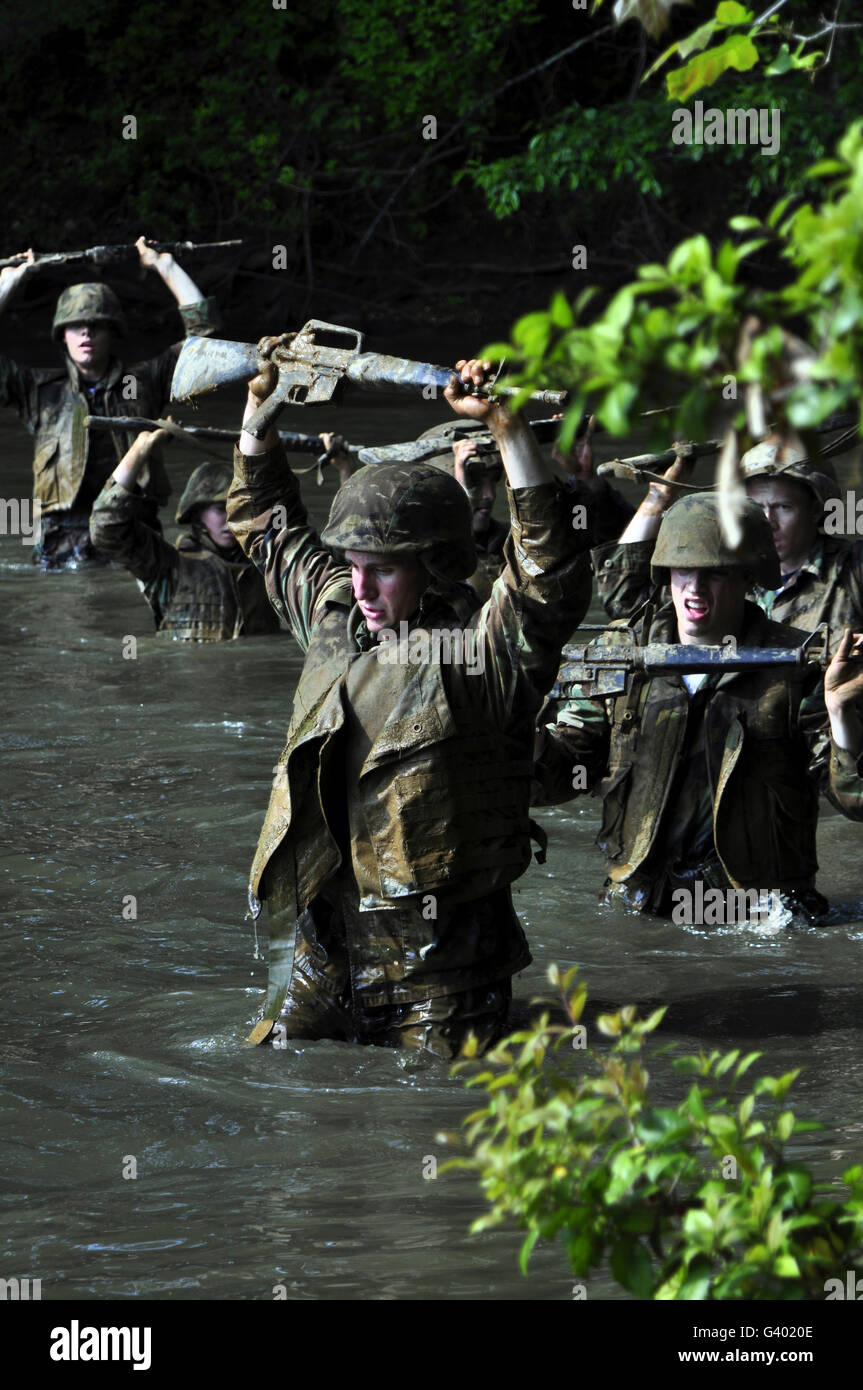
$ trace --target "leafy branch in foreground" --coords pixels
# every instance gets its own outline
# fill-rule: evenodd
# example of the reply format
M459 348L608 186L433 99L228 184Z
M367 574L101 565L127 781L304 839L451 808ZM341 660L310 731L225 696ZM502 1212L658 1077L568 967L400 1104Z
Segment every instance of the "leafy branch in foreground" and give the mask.
M797 1120L782 1104L799 1071L757 1078L746 1094L739 1094L741 1080L761 1053L701 1053L676 1059L673 1069L695 1079L677 1106L663 1106L650 1099L645 1047L665 1012L662 1008L640 1021L632 1005L598 1018L597 1027L613 1044L602 1052L586 1045L586 1029L579 1023L587 998L587 987L553 965L548 976L560 992L569 1025L553 1025L547 1012L528 1029L505 1039L483 1061L492 1065L465 1082L486 1092L486 1104L463 1121L470 1156L450 1160L440 1169L463 1168L477 1174L491 1210L472 1224L473 1233L511 1221L526 1232L519 1261L524 1274L536 1241L561 1239L575 1275L582 1278L608 1261L616 1283L643 1300L823 1299L826 1280L858 1265L863 1254L863 1166L851 1167L842 1176L848 1195L815 1180L806 1166L784 1155L790 1136L822 1126ZM471 1060L457 1063L454 1071L477 1065Z
M622 436L638 426L637 412L650 402L678 399L661 429L681 438L705 438L717 413L725 414L727 426L759 438L766 432L765 415L787 429L813 429L835 411L860 406L860 382L863 371L863 265L859 252L863 230L863 122L857 121L843 135L836 158L820 162L808 172L825 189L820 204L805 203L790 213L788 197L780 200L763 224L753 217L732 217L731 230L756 234L740 246L726 239L715 252L705 236L689 237L674 248L665 264L641 265L636 279L622 287L598 316L586 316L594 294L588 288L573 305L558 293L547 311L529 314L514 324L511 343L490 345L483 355L508 359L510 382L524 388L517 403L535 389L570 389L572 401L561 433L566 448L582 415L589 407L609 433ZM787 283L778 291L747 285L744 267L749 255L768 244L785 260Z

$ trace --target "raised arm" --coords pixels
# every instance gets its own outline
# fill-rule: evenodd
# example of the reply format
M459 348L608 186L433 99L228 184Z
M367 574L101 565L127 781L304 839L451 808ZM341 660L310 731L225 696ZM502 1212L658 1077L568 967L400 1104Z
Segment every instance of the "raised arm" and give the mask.
M505 565L477 619L477 638L484 666L483 690L490 718L501 728L523 718L534 719L542 698L555 680L563 644L583 618L590 601L591 586L585 532L574 529L559 486L525 422L499 402L462 394L461 382L485 383L491 374L488 364L474 360L458 363L457 374L444 393L455 413L484 421L498 444L508 482L511 530L504 548Z
M352 603L350 571L323 546L316 531L309 524L298 485L273 423L262 441L243 430L235 454L235 475L227 501L228 524L240 545L264 577L272 606L287 622L301 647L307 650L314 627L326 602ZM275 366L269 365L250 382L244 418L244 424L273 392L277 377ZM281 339L268 337L259 344L259 350L264 357Z
M7 304L24 280L39 270L32 248L26 252L27 259L17 266L9 266L0 270L0 314L4 311Z
M173 595L179 566L178 551L140 518L144 498L137 486L137 480L154 446L164 437L171 438L164 429L139 434L108 480L94 504L90 519L90 534L93 546L131 572L145 587L145 595L159 623Z

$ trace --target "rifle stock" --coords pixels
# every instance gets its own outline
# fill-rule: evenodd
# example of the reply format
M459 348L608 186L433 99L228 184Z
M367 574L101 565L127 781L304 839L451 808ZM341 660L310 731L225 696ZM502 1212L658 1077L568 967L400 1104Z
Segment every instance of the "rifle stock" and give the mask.
M454 374L453 369L376 353L363 352L363 335L356 330L311 319L285 343L275 347L270 357L280 373L275 390L243 428L260 439L283 405L315 405L335 399L348 381L367 390L419 392L433 399L446 387ZM182 401L231 383L250 379L266 362L253 345L190 337L183 345L176 365L171 390L171 400ZM566 403L567 393L537 392L530 398L560 407ZM514 395L517 388L502 387L499 394Z

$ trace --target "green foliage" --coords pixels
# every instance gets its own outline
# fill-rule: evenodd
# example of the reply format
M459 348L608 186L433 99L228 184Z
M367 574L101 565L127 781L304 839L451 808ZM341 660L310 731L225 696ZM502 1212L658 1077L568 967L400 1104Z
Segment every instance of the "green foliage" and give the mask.
M820 205L805 204L789 215L789 198L780 200L764 223L741 215L731 220L732 230L760 233L739 245L726 238L715 252L702 234L679 242L664 264L641 265L635 280L623 286L599 315L587 316L593 297L585 292L571 309L559 295L547 311L528 314L514 325L511 343L488 346L484 354L506 357L525 396L537 388L570 389L573 397L563 430L568 440L588 404L608 431L621 436L632 429L645 402L679 401L669 416L674 437L704 439L723 400L722 389L729 377L757 386L774 400L777 417L799 428L813 427L835 410L859 406L863 350L863 124L858 121L842 138L837 157L808 171L825 191ZM753 289L741 273L748 257L769 242L797 273L781 290ZM787 327L802 323L813 348L810 358L789 368ZM747 356L740 353L740 335L746 316L758 322ZM742 390L739 401L725 411L734 428L746 423ZM669 420L660 428L667 436Z
M824 55L820 50L803 54L806 40L799 40L793 54L784 35L792 33L793 25L784 23L778 12L756 21L755 12L734 0L720 0L713 17L685 38L671 44L657 60L645 77L650 77L673 56L684 60L681 66L668 73L666 79L667 94L670 99L684 101L706 86L711 85L729 70L748 71L763 61L767 75L780 75L793 70L812 71ZM734 30L713 47L706 47L715 37ZM770 62L770 54L775 51L777 56Z
M784 1153L791 1136L819 1126L800 1122L783 1104L798 1071L741 1084L759 1053L703 1053L678 1059L673 1067L692 1082L677 1106L657 1104L650 1095L647 1044L663 1015L662 1008L641 1021L632 1005L597 1019L598 1032L614 1042L604 1050L576 1046L588 992L573 968L563 975L553 966L549 978L560 991L570 1025L551 1025L547 1012L530 1029L505 1039L485 1060L492 1065L469 1078L466 1086L485 1090L486 1103L463 1121L470 1155L445 1164L476 1173L491 1209L470 1228L478 1232L511 1220L526 1233L520 1259L524 1273L536 1241L562 1241L574 1274L582 1279L607 1261L617 1283L641 1299L673 1300L796 1299L823 1297L825 1280L856 1266L863 1255L863 1167L852 1167L842 1175L848 1194L842 1198L833 1185L817 1183L806 1167Z

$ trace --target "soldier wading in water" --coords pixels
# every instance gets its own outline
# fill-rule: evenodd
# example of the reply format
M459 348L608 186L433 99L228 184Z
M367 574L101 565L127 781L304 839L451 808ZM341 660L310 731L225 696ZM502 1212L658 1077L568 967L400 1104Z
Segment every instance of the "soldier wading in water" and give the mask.
M445 393L456 413L484 421L499 443L509 482L512 527L503 574L483 607L463 581L476 569L470 501L456 480L431 464L371 464L353 475L338 492L321 538L309 527L297 485L272 427L262 443L243 432L228 504L228 524L265 576L270 598L306 652L288 735L252 868L250 898L253 914L268 902L269 982L264 1014L249 1039L328 1038L425 1049L453 1057L470 1031L484 1049L504 1027L513 974L531 961L512 903L509 885L529 866L533 726L544 695L554 680L564 640L585 614L591 593L586 553L527 427L500 404L465 395L455 377ZM380 661L377 635L406 623L429 632L425 660ZM482 672L443 658L433 633L474 626L482 653ZM274 388L274 367L252 381L245 420ZM490 376L484 364L458 363L462 380L480 385Z
M623 693L603 694L601 672L586 672L579 697L559 703L554 724L542 721L539 742L540 805L570 800L577 792L596 789L603 799L603 820L598 842L609 860L605 893L635 910L665 914L685 896L701 901L705 890L764 890L807 919L817 918L828 906L815 887L819 787L848 818L863 820L863 727L854 703L863 695L863 672L852 656L852 633L846 632L822 681L818 670L801 666L647 677L630 669ZM650 568L654 585L670 585L671 601L653 616L650 609L618 624L602 640L612 649L638 642L722 645L732 638L744 647L799 647L807 633L771 620L745 596L752 584L775 590L780 570L769 523L754 502L743 503L741 546L731 551L721 536L716 495L692 494L676 502L662 517Z
M35 439L33 488L41 523L34 556L46 570L73 567L82 562L105 563L90 545L89 518L93 503L111 473L133 441L128 433L91 432L82 426L86 415L159 417L170 396L170 384L181 344L176 344L156 357L127 367L116 354L116 345L126 328L120 303L110 287L97 281L69 286L58 298L51 335L63 349L63 362L51 368L32 369L0 355L0 405L13 406ZM199 289L169 253L158 253L140 237L136 243L142 267L155 270L175 297L187 336L211 334L216 326L214 301L204 300ZM171 489L158 449L149 456L138 481L144 499L143 515L151 527L158 527L157 508L166 502ZM21 265L0 270L0 311L23 280L40 269L31 252Z
M136 483L153 449L168 432L162 429L140 433L94 503L90 521L90 536L95 549L133 573L150 605L158 631L178 640L216 641L281 631L279 622L270 604L262 577L245 556L227 526L225 505L232 478L230 465L213 462L202 463L190 476L179 503L175 521L188 528L172 546L143 519L145 500Z

